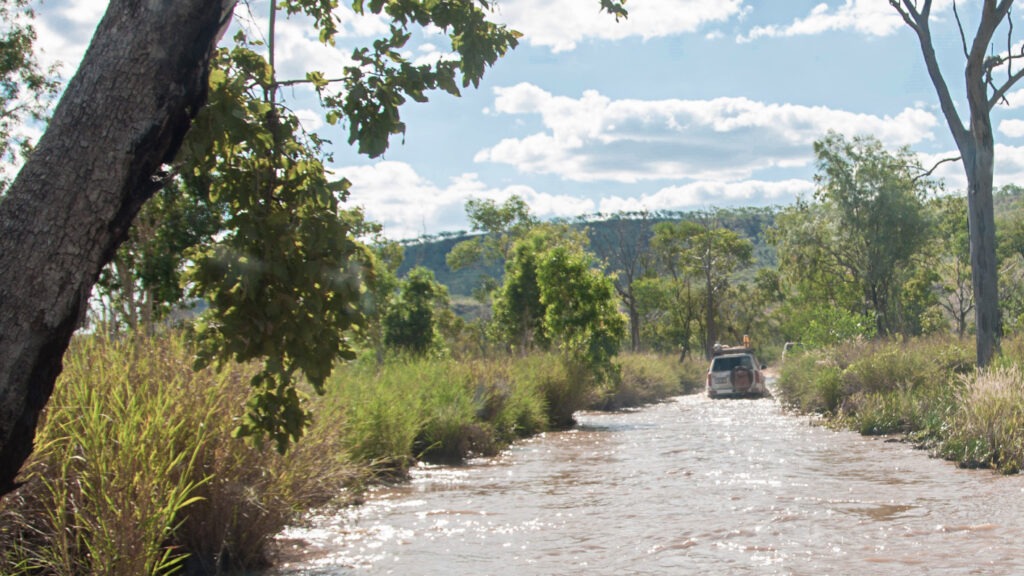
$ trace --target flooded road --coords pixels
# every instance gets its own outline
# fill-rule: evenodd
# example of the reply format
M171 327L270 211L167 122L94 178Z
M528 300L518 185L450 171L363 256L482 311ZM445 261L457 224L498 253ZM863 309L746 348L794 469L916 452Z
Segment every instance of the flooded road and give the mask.
M579 429L548 434L519 443L498 457L456 468L418 467L410 485L376 490L364 505L335 516L314 518L310 528L288 530L281 538L286 550L278 575L409 574L426 575L715 574L1024 574L1024 478L960 469L905 445L812 426L805 417L786 415L774 400L710 400L702 396L686 396L633 412L609 414L582 413Z

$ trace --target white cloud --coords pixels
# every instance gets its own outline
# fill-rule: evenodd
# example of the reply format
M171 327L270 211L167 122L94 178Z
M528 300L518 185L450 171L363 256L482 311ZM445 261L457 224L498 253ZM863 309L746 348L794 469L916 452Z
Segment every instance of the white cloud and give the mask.
M62 75L68 78L75 72L99 21L105 12L107 3L93 0L50 0L38 7L35 25L37 36L36 46L40 49L40 60L46 68L59 64Z
M573 50L579 42L589 39L616 40L632 37L647 39L696 32L703 24L724 22L742 16L746 11L743 0L646 0L642 2L628 3L629 17L618 22L611 15L599 11L598 0L504 0L497 4L496 19L523 33L525 41L532 45L549 47L554 52Z
M813 161L811 144L831 129L846 135L869 134L892 146L916 144L934 138L933 129L939 124L933 113L909 107L897 115L882 117L827 108L765 103L742 98L717 98L710 100L612 100L594 91L587 91L578 99L553 95L533 85L526 83L496 90L494 113L540 115L546 131L519 138L507 138L477 153L475 161L510 164L527 173L553 174L572 181L613 181L627 183L666 179L733 181L747 180L758 170L807 166Z
M1024 136L1024 120L1016 119L1009 119L999 123L998 131L1008 137L1013 138L1019 138Z
M808 180L790 179L779 181L748 180L731 182L701 181L663 188L653 194L636 197L611 196L600 201L600 211L604 213L613 213L622 211L661 210L678 210L682 211L715 206L741 205L746 206L759 205L788 204L798 197L810 195L814 189L814 183Z
M1008 184L1017 184L1024 183L1024 146L1014 146L1002 144L996 144L994 154L994 185L998 187ZM943 163L933 172L932 177L945 183L945 188L950 191L962 191L967 189L967 183L962 161L958 160ZM959 154L955 149L943 153L929 154L917 154L924 169L929 169L936 165L940 160L951 158L959 158Z
M738 42L747 42L768 37L785 37L815 35L835 31L846 30L872 36L887 36L906 26L898 12L883 0L844 0L843 5L833 8L823 2L813 8L808 16L796 19L788 25L774 25L754 27L748 33L737 38ZM936 0L931 7L933 16L951 8L953 0Z
M369 165L342 167L332 170L336 175L348 178L353 184L348 204L363 207L369 219L384 224L386 236L397 239L409 238L446 231L468 229L464 206L468 199L490 199L501 202L513 195L521 196L538 218L568 217L595 212L596 206L592 200L539 192L527 186L515 185L502 188L489 187L480 180L477 174L467 173L451 179L447 185L440 186L420 176L411 165L401 162L384 161Z

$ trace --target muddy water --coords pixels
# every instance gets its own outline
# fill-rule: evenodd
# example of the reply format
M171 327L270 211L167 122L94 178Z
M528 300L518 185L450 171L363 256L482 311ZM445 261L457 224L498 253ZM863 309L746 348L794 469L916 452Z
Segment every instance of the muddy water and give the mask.
M428 467L417 469L411 485L374 491L367 504L337 516L314 518L310 528L290 530L281 537L286 551L279 574L559 575L682 574L1024 574L1024 478L961 470L907 446L810 425L808 419L784 414L773 400L709 400L701 396L690 396L630 413L580 415L581 427L524 441L500 456L458 468Z

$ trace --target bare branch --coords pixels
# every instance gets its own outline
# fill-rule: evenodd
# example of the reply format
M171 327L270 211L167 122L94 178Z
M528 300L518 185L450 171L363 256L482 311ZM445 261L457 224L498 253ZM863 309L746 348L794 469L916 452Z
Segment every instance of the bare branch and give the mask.
M1008 32L1007 33L1007 52L1008 56L1007 63L1007 68L1008 78L1012 78L1012 64L1013 60L1012 49L1012 40L1013 28L1012 13L1007 11Z
M1008 92L1024 75L1024 68L1011 75L1009 79L1000 87L994 90L993 94L988 101L988 109L990 110L994 108L1001 100L1005 102L1005 97Z
M962 43L962 47L965 58L969 57L969 52L964 29L957 9L957 5L955 1L953 3L953 10Z
M915 0L890 0L890 4L902 16L904 20L915 32L918 38L928 73L939 98L941 109L959 149L963 150L969 136L969 131L965 126L957 110L948 86L942 74L932 40L928 19L931 7L931 0L925 0L922 8L919 12Z
M276 83L278 87L283 87L307 84L313 84L314 82L306 77L302 79L296 79L280 81ZM332 84L345 81L345 78L335 78L333 79L326 79L319 81L324 84Z
M955 162L961 160L961 156L954 157L950 157L940 160L930 169L916 176L911 179L912 182L916 182L924 178L931 176L938 168L941 165L948 162Z
M904 0L906 8L901 4L901 0L889 0L890 5L899 13L907 25L917 33L920 33L917 21L919 16L914 6Z

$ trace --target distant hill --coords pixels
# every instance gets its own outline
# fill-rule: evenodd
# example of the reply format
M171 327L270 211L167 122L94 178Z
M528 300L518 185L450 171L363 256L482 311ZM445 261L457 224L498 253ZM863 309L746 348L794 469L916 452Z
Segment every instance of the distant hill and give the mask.
M405 258L397 273L402 277L415 266L423 266L433 271L437 280L447 286L452 296L469 296L480 283L483 276L502 277L503 265L497 264L488 268L477 267L453 272L447 266L445 258L454 245L474 236L465 232L455 232L432 236L427 236L403 242ZM632 239L641 236L645 242L649 241L655 223L668 221L696 220L699 216L696 212L658 212L648 214L645 220L641 214L629 213L610 216L589 216L566 222L573 226L587 229L591 243L590 248L599 259L613 261L611 255L620 238ZM773 225L777 208L736 208L716 211L715 216L723 227L730 229L754 242L755 268L776 266L775 249L764 241L764 232Z

